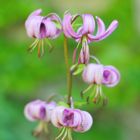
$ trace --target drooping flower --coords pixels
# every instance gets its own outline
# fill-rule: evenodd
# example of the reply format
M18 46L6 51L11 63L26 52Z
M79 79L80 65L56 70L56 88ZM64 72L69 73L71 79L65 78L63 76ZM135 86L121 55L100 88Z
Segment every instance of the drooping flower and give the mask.
M56 106L56 103L55 102L51 102L47 103L45 101L39 100L34 100L36 101L32 101L28 103L25 107L24 112L25 117L30 121L39 121L39 123L33 132L34 137L35 136L39 136L42 132L48 133L48 130L47 125L50 121L51 119L51 115L53 110Z
M58 137L67 137L67 134L68 136L70 132L68 131L73 130L77 132L83 132L87 131L91 128L93 121L93 120L90 114L87 112L77 109L68 108L61 106L59 106L55 108L52 113L51 121L54 126L62 129L62 131Z
M43 10L39 9L37 10L36 10L29 15L25 23L25 27L27 32L27 35L32 38L36 38L35 42L30 46L29 50L32 51L33 51L36 46L38 46L38 55L40 58L40 52L41 50L43 55L44 51L44 41L42 40L47 39L54 39L59 36L62 30L61 24L61 20L57 14L53 13L50 14L46 16L41 16L42 11ZM56 25L57 23L59 26L59 27Z
M112 22L106 30L105 25L103 21L98 17L96 17L97 26L96 28L95 25L95 20L91 14L87 14L79 15L74 16L69 13L67 13L64 15L63 24L63 30L66 37L70 38L74 38L78 43L79 45L81 42L82 46L82 47L79 58L79 63L82 63L87 64L90 56L88 45L89 43L94 42L100 41L104 39L110 35L117 27L118 26L118 22L117 20L113 20ZM78 17L81 17L83 21L83 24L79 27L77 31L74 30L73 24L74 22ZM97 27L97 32L95 34L95 30Z
M30 102L25 106L24 113L25 117L30 121L41 121L50 122L51 116L52 111L56 106L55 102L46 103L45 101L37 100Z
M119 72L115 67L111 66L104 66L103 78L102 83L103 84L107 86L108 87L113 87L117 85L119 83L120 79L120 73Z
M89 88L87 88L88 90L84 90L86 91L82 93L86 93L91 87L92 88L95 84L96 86L95 92L93 92L94 99L95 103L99 98L104 96L102 92L101 85L104 85L108 87L113 87L119 83L120 79L120 74L119 72L115 67L111 66L105 66L101 64L97 64L91 63L92 64L88 64L85 68L82 74L82 77L84 82L89 84ZM94 95L95 93L95 97Z

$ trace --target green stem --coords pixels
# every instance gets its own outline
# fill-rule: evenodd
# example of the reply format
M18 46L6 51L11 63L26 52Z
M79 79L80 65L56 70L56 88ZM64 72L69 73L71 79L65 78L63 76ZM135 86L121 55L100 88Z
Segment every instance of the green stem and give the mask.
M64 35L64 55L66 67L67 75L67 81L68 95L67 102L71 107L71 103L72 89L72 74L70 70L69 62L68 49L67 37Z

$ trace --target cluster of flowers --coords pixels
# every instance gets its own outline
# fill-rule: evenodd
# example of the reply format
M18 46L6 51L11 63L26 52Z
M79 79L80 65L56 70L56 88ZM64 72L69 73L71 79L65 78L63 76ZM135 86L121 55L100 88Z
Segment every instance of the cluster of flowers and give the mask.
M110 87L117 85L120 80L120 75L118 70L113 66L105 66L101 64L95 56L90 56L89 45L92 42L97 42L102 40L109 36L118 26L118 21L116 20L112 21L112 22L106 30L105 25L101 18L97 17L95 18L90 14L85 14L81 15L77 14L76 15L72 15L68 12L65 13L63 20L56 14L52 13L46 16L41 16L42 10L38 9L29 15L25 23L26 30L28 36L32 38L36 38L36 39L29 49L32 52L38 46L38 57L42 56L44 53L44 41L47 40L49 48L51 46L49 42L48 43L49 39L55 39L63 32L65 37L69 38L73 38L78 44L74 51L73 56L74 67L72 71L77 69L79 65L84 65L82 71L82 75L83 81L90 85L86 90L82 91L82 95L91 89L92 86L96 87L94 92L89 96L93 98L94 102L97 102L100 97L104 97L101 87L103 85ZM91 115L87 112L77 109L72 108L68 108L61 106L57 106L55 102L47 103L43 101L37 100L30 103L26 105L25 110L25 115L28 120L32 121L39 120L45 122L51 122L55 127L62 128L69 128L75 131L80 132L84 132L90 129L93 122ZM79 17L83 20L79 27L75 29L76 25L75 22ZM77 51L80 45L82 46L79 53L77 63L76 58ZM93 58L97 63L90 63L90 58ZM69 136L69 132L65 132L68 134ZM65 130L61 131L64 133Z
M93 120L91 116L88 112L77 109L68 108L63 106L56 106L58 105L54 102L47 103L47 102L40 100L36 100L31 102L26 105L24 110L24 114L29 121L40 121L44 123L49 123L51 122L55 127L65 129L71 129L77 132L84 132L90 129L92 125L93 121Z
M78 48L79 44L82 44L82 48L80 52L79 59L79 63L81 63L88 64L89 62L90 55L89 51L89 47L88 44L92 42L97 42L102 40L109 36L117 27L118 25L118 21L114 20L106 30L105 25L103 21L98 17L96 17L97 26L95 29L95 20L92 15L88 14L78 15L80 14L74 15L72 15L68 12L65 13L64 18L62 21L57 14L53 13L50 14L46 16L41 16L42 11L43 10L39 9L30 14L25 23L25 27L27 32L27 35L32 38L36 38L35 42L31 45L30 49L33 50L34 50L34 48L38 46L39 53L41 45L43 48L43 40L46 39L54 39L56 38L63 32L66 37L75 39L76 43L77 41L78 43L76 50ZM79 17L82 18L83 22L79 28L78 28L76 33L74 30L74 24L75 20ZM95 30L97 30L96 35L94 35Z

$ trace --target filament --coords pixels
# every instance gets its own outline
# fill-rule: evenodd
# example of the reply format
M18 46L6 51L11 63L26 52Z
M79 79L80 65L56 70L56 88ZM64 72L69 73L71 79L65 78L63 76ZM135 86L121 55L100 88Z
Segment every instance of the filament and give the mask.
M54 48L54 47L49 40L50 39L46 39L46 41L49 47L49 52L52 52Z
M39 42L39 40L37 39L30 45L31 46L27 49L31 52L35 49Z
M68 139L71 140L72 140L71 131L69 128L68 133Z
M66 138L68 134L68 131L67 128L62 139L62 140L66 140L64 139Z
M93 86L93 84L92 84L88 86L85 90L81 91L81 96L82 98L84 94L90 90Z
M95 60L97 64L101 64L98 58L92 55L90 55L91 58Z
M45 51L44 50L44 41L42 39L41 44L42 42L41 47L41 56L43 56Z
M38 56L40 59L41 53L39 52L41 52L40 48L41 50L41 41L39 41L38 50Z
M62 129L60 133L55 139L56 140L57 140L63 136L64 132L66 132L66 128L65 127L63 128Z

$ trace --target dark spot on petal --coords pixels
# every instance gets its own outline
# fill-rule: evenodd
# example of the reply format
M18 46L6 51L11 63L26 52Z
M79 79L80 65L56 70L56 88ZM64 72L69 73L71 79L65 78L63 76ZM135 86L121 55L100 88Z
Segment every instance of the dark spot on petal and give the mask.
M46 36L46 28L44 23L41 23L40 28L40 38L45 38Z
M40 110L40 119L45 119L46 115L46 111L45 107L41 107Z
M64 117L63 116L63 121L66 126L71 126L73 124L74 118L74 113L72 111L65 109L63 113Z
M109 79L108 78L110 75L110 71L106 70L103 72L103 76L105 79Z

